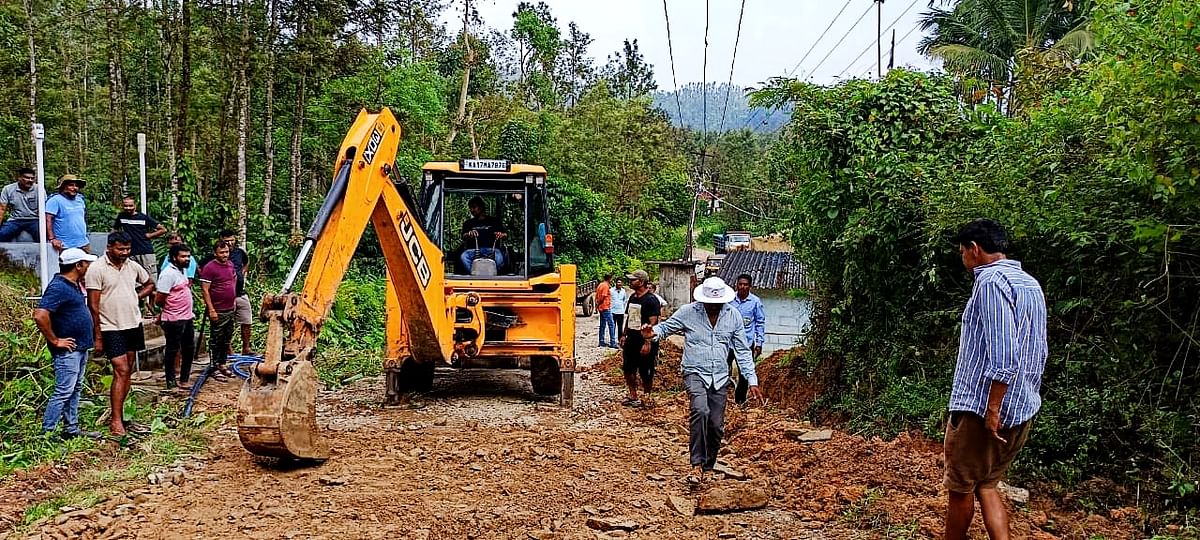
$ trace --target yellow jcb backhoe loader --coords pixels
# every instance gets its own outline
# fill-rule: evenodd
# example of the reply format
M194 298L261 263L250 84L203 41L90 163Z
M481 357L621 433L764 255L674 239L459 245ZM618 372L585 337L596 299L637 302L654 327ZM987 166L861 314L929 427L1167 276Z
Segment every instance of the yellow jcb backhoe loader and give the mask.
M239 437L245 448L256 455L316 460L326 459L329 451L316 426L315 403L318 385L313 364L317 337L368 222L374 226L387 267L385 401L397 404L406 393L430 390L437 364L463 368L530 368L533 391L542 395L560 395L560 403L570 407L573 395L576 267L556 264L549 224L546 171L541 167L491 159L428 163L424 166L419 208L406 183L395 177L393 165L402 130L387 108L375 114L361 111L341 146L332 185L279 294L265 296L259 316L268 322L266 353L240 391L238 419ZM291 292L301 268L310 254L312 258L300 292Z

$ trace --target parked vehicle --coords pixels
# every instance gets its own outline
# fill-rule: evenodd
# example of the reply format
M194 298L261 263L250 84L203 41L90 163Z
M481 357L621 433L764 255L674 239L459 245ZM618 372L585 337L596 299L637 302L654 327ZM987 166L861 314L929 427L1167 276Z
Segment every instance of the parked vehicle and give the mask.
M583 317L589 317L596 312L595 292L599 283L598 279L585 282L577 283L575 304L581 307Z
M751 233L747 231L727 231L723 233L714 234L714 246L716 254L724 254L737 251L745 251L751 249Z

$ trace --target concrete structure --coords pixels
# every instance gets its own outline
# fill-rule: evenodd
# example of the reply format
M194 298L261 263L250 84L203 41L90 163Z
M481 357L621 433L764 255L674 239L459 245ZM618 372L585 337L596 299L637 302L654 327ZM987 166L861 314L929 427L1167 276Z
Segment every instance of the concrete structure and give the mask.
M37 240L29 237L28 241L10 242L0 243L0 252L4 252L13 263L31 268L36 272L39 264L40 250ZM107 241L107 233L94 233L89 233L90 244L92 253L98 255L104 252ZM58 272L58 260L51 260L49 266L51 276ZM47 247L47 251L53 258L58 255L52 247ZM27 234L22 236L27 238Z
M667 303L663 312L663 317L668 316L670 312L682 305L692 302L692 291L696 285L699 274L702 270L703 261L647 261L647 264L654 264L659 266L660 271L657 286L657 293L665 299Z
M144 321L146 350L138 354L136 367L140 370L158 370L162 368L163 356L165 349L165 340L161 328L148 319ZM0 252L7 256L13 263L30 268L36 273L38 267L40 254L39 243L23 235L27 241L0 243ZM107 243L107 233L94 233L89 233L90 244L92 253L102 257ZM58 272L58 260L52 260L49 269L51 276ZM57 257L57 253L53 248L47 247L47 253L52 257Z
M793 347L802 343L810 327L812 304L805 293L810 289L803 266L788 252L741 251L728 254L716 274L733 287L739 274L748 274L753 278L754 292L764 303L767 322L765 341L763 349L764 354Z

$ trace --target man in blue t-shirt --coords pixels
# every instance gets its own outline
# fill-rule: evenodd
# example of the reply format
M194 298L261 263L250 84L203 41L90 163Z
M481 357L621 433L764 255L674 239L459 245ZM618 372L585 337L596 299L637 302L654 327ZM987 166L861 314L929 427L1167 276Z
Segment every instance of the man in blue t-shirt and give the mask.
M55 249L61 252L69 248L79 248L86 252L90 251L90 241L87 233L86 214L86 200L81 192L87 183L71 173L60 177L57 192L46 200L45 216L47 233L47 239Z
M52 433L61 421L66 424L63 439L84 436L98 439L99 433L81 431L78 413L81 391L84 384L88 350L94 346L93 320L86 302L86 296L80 285L89 265L98 258L77 248L67 248L60 255L60 271L49 284L33 314L33 318L48 344L55 373L55 387L46 409L43 424L43 432Z

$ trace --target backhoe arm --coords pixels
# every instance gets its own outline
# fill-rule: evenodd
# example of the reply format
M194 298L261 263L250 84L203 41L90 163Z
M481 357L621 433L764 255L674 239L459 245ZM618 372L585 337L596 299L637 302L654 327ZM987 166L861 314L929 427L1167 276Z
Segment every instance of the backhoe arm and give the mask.
M312 364L317 338L368 222L374 226L386 261L388 279L389 357L398 351L428 361L448 361L455 350L453 308L462 306L477 312L482 325L482 311L465 295L446 295L443 254L414 220L418 217L393 185L392 167L402 131L391 111L385 108L377 114L361 111L341 146L333 184L280 294L264 298L261 316L268 321L268 341L264 361L257 367L239 396L239 435L245 448L258 455L323 459L328 451L317 435L315 419L316 376ZM310 250L313 257L300 294L289 292Z

